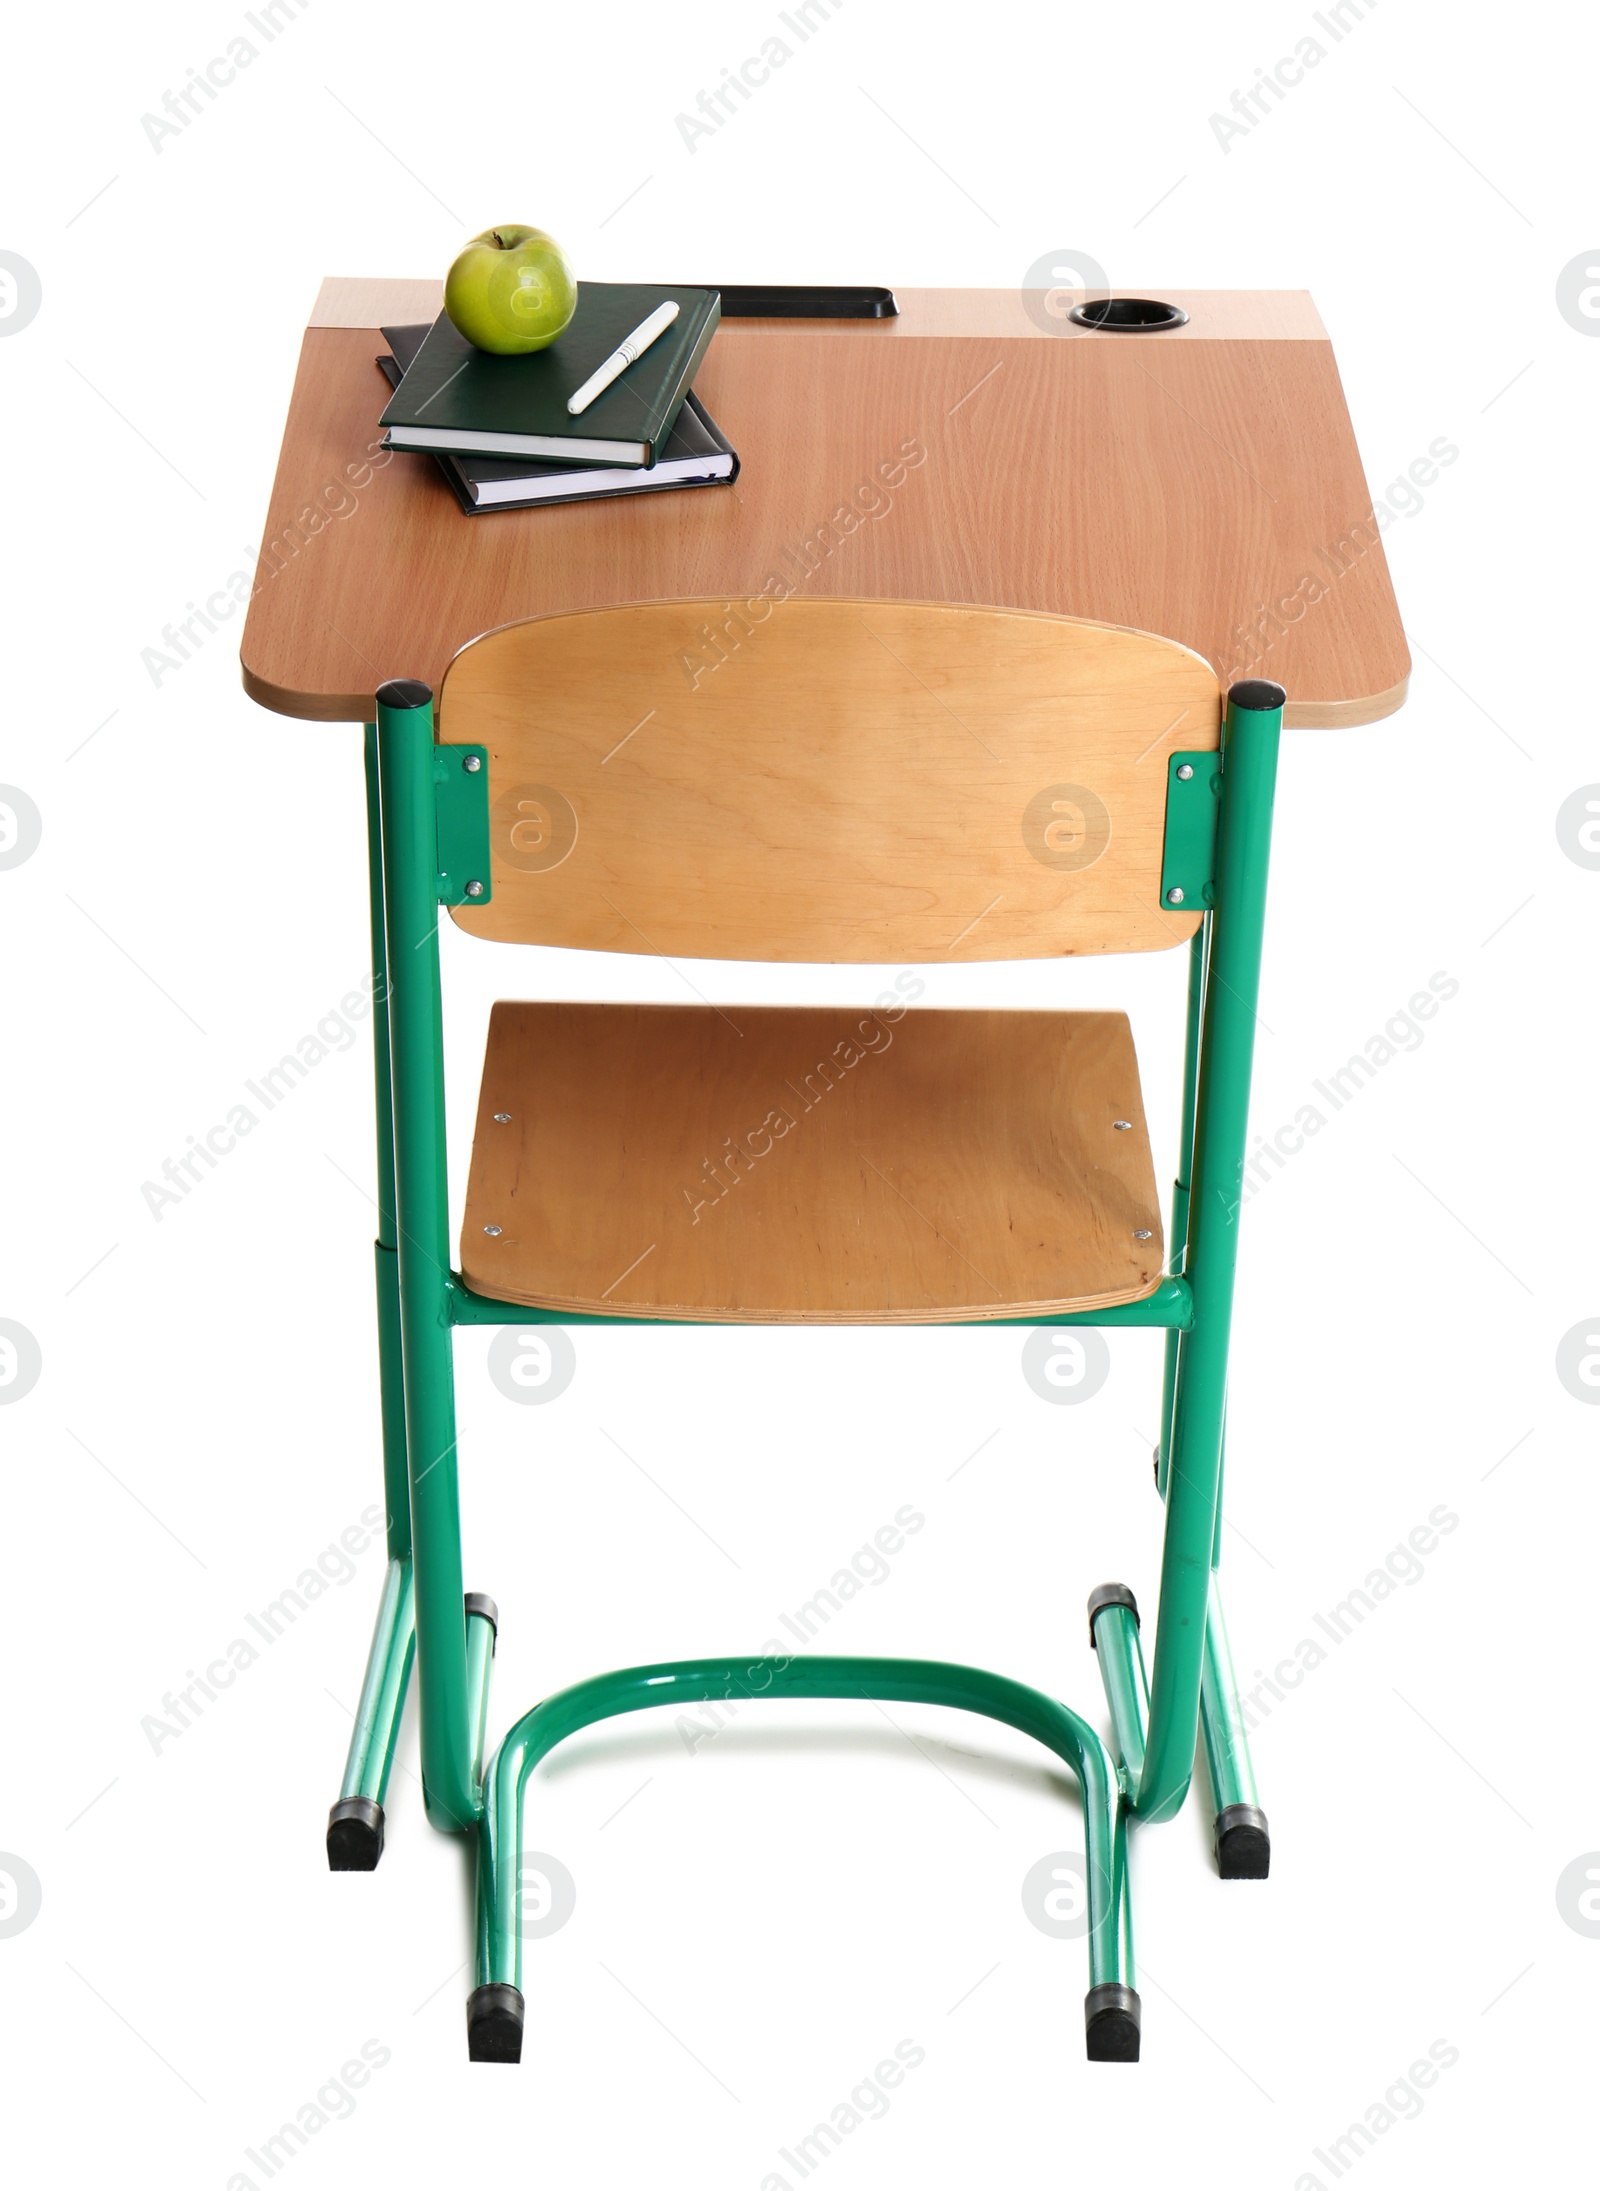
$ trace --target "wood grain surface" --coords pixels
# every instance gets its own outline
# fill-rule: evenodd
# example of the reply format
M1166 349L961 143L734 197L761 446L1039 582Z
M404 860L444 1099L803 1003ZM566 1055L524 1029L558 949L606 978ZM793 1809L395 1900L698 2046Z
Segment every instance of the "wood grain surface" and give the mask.
M900 319L876 322L724 321L696 388L743 458L735 486L466 518L430 460L375 450L385 396L375 326L314 325L304 338L241 654L246 689L267 708L314 720L370 720L374 687L391 675L421 676L437 689L452 655L482 632L535 614L708 595L743 600L779 576L808 597L950 602L1070 615L1160 633L1203 655L1224 685L1239 675L1268 675L1286 687L1290 725L1373 721L1402 703L1410 660L1330 346L1306 297L1170 292L1191 311L1189 326L1158 335L1119 335L1036 325L1016 292L907 292ZM434 284L361 287L360 308L424 317ZM323 317L349 317L336 283Z
M891 989L869 1010L501 1002L492 1014L462 1233L461 1272L476 1293L565 1310L720 1321L892 1323L1042 1314L1129 1301L1153 1292L1163 1269L1162 1227L1131 1036L1123 1014L913 1010Z
M744 602L730 617L718 598L534 619L479 640L454 660L442 688L440 737L487 746L493 873L491 901L452 909L466 930L495 940L692 957L878 963L1009 959L1162 948L1187 940L1198 920L1159 905L1169 753L1217 748L1221 713L1217 680L1201 658L1151 635L1036 614L889 602L814 600L777 593Z

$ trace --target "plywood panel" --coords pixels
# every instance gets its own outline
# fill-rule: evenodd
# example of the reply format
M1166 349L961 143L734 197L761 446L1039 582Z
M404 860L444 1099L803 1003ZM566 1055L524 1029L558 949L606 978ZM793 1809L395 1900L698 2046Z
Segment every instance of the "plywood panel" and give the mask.
M804 961L943 962L1166 948L1190 936L1196 918L1162 911L1159 900L1168 753L1218 745L1219 688L1204 661L1161 638L1062 619L937 605L807 600L775 592L747 601L729 617L715 599L524 622L476 643L456 659L442 689L441 736L488 746L494 890L487 906L455 909L463 927L492 939L681 956Z
M1052 1313L1142 1298L1160 1283L1162 1230L1131 1036L1123 1014L906 1010L898 1000L872 1010L499 1003L492 1016L462 1238L461 1271L475 1292L559 1309L742 1322L900 1322Z

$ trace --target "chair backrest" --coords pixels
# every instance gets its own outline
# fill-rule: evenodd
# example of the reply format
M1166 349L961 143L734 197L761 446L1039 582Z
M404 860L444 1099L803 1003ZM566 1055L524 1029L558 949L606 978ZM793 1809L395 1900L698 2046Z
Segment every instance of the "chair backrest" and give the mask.
M859 600L786 598L777 590L731 608L723 599L665 602L532 619L484 635L454 658L442 687L439 738L487 746L492 826L492 901L452 909L463 928L490 939L619 951L776 961L948 962L1169 948L1193 934L1197 915L1163 911L1159 901L1169 753L1218 747L1222 699L1209 664L1179 644L1121 627L1012 610Z

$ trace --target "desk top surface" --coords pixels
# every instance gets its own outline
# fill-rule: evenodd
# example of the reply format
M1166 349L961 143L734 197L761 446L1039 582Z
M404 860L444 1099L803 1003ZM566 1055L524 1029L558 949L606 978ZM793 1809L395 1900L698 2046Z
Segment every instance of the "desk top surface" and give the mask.
M1003 606L1089 618L1154 631L1204 654L1222 681L1266 675L1286 687L1288 724L1320 728L1374 721L1403 704L1409 655L1329 339L1306 292L1159 292L1189 312L1188 325L1154 334L1095 333L1026 309L1017 291L899 291L900 317L882 321L724 320L695 388L742 458L736 485L467 517L431 459L376 450L387 385L376 368L381 325L430 320L440 307L437 281L327 280L304 338L240 656L247 691L270 710L312 720L371 720L375 686L391 676L421 676L437 689L453 654L483 632L528 616L621 603L724 594L731 605L777 582L801 594Z

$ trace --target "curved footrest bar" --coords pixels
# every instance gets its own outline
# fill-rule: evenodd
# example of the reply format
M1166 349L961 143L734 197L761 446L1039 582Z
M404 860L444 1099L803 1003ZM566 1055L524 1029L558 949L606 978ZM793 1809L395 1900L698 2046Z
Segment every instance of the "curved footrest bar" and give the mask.
M1037 1740L1073 1769L1082 1790L1090 1905L1088 1933L1091 2007L1115 2003L1118 2052L1103 2051L1113 2029L1101 2015L1090 2014L1088 2051L1091 2059L1136 2059L1137 2029L1124 1821L1115 1769L1100 1736L1085 1720L1054 1699L1007 1677L938 1661L807 1656L798 1658L708 1659L656 1664L612 1672L575 1685L538 1705L511 1728L489 1768L479 1843L476 2000L508 1998L487 1988L521 1989L520 1874L523 1791L530 1772L560 1742L590 1724L631 1711L716 1701L756 1701L763 1698L854 1699L934 1705L970 1711L1002 1722Z

